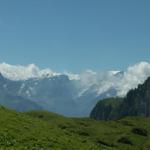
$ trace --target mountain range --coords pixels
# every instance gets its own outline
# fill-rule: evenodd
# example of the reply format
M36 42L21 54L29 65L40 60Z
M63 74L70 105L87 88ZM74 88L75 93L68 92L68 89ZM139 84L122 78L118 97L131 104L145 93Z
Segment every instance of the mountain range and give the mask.
M42 109L61 114L67 116L77 116L75 117L88 116L92 109L100 99L119 96L123 97L130 89L135 88L141 83L143 83L148 76L150 76L150 64L146 62L141 62L134 65L128 67L126 71L116 71L96 72L88 70L79 74L74 74L66 72L62 73L53 72L49 69L40 69L36 66L32 64L27 66L14 65L10 65L5 63L0 64L0 104L1 104L7 107L15 109L19 111L38 110Z

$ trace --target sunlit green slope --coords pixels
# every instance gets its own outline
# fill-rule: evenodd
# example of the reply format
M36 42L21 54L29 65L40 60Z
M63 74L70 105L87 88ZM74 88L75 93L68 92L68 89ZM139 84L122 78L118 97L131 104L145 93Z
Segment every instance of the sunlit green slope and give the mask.
M79 149L80 150L121 150L119 149L126 150L142 150L149 150L150 146L150 139L149 135L150 131L150 118L137 118L139 117L126 118L116 121L97 121L85 118L82 119L68 118L51 113L47 112L37 111L25 113L18 113L14 111L1 107L0 110L0 149L21 150L27 149L30 150L75 150Z

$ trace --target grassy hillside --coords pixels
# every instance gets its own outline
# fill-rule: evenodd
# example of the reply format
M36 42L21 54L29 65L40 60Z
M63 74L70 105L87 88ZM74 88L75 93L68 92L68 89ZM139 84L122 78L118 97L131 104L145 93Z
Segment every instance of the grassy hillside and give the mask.
M67 150L118 150L122 149L123 150L149 150L150 144L150 136L149 138L150 130L150 118L140 118L136 117L130 118L126 118L116 121L97 121L85 118L81 119L71 118L67 118L51 113L39 111L36 112L20 113L1 107L0 110L0 149L9 150L27 150L25 149L32 150Z

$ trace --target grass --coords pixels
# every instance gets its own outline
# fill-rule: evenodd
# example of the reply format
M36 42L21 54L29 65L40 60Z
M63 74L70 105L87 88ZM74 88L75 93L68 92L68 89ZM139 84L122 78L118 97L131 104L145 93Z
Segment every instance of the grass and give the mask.
M43 111L33 111L25 113L21 113L1 107L0 110L0 150L35 150L97 150L150 150L150 136L149 138L150 131L150 118L134 117L129 117L114 121L96 121L91 119L85 118L67 118L56 114Z

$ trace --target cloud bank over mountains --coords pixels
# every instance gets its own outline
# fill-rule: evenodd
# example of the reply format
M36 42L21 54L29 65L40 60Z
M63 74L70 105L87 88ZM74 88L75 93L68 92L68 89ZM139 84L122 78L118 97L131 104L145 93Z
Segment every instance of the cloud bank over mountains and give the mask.
M91 70L87 70L79 74L75 74L67 72L61 73L55 72L48 68L44 69L39 69L35 64L31 64L26 66L16 65L12 65L5 63L1 63L0 66L0 71L4 77L5 77L11 80L17 80L15 81L22 80L27 80L31 78L38 78L53 77L61 75L66 75L71 80L80 81L80 86L79 84L81 90L80 93L81 94L88 89L93 86L95 88L94 90L98 93L96 94L100 94L107 91L107 90L111 88L115 88L117 91L117 96L124 96L130 89L135 88L136 88L138 84L142 84L150 74L150 63L144 61L130 66L124 71L115 71L99 72L95 72Z
M15 98L18 100L15 105L15 110L25 110L30 107L31 108L39 108L57 113L68 116L88 116L90 112L97 102L101 99L109 97L125 96L127 92L131 89L136 88L138 84L142 84L150 75L150 64L147 62L140 62L130 66L124 71L120 71L116 70L103 72L95 72L91 70L87 70L79 74L75 74L68 72L61 73L52 71L51 69L39 69L36 65L32 64L26 66L16 65L12 65L4 63L0 63L0 93L0 104L10 107L14 109L14 102L11 100Z

